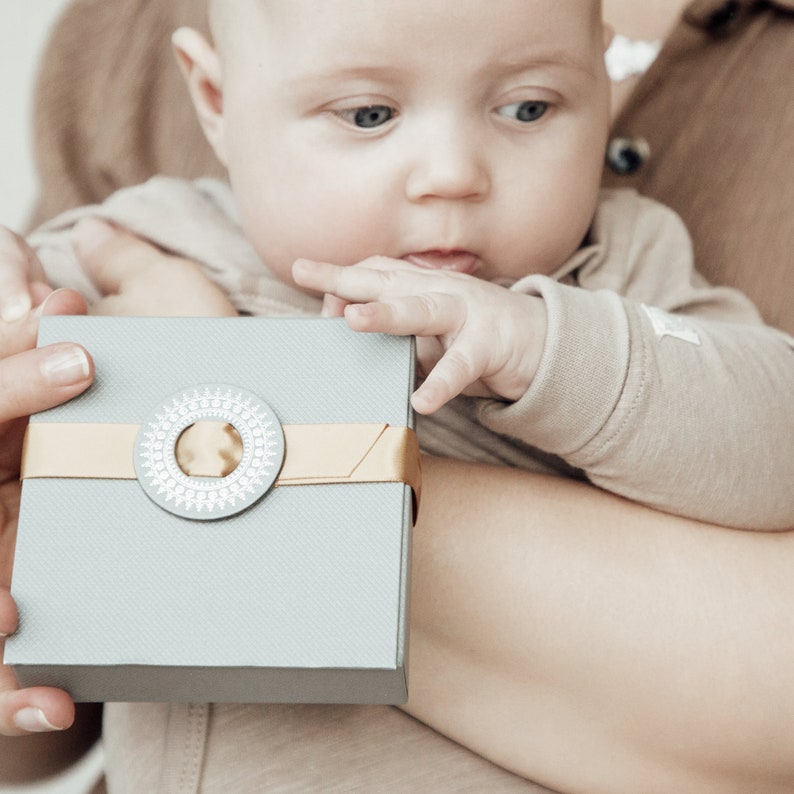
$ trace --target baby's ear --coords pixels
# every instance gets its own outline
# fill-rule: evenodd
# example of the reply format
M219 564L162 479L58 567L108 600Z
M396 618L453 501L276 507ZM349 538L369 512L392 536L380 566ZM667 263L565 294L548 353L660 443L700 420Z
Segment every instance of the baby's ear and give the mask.
M220 60L216 51L198 31L184 27L175 31L172 37L172 45L199 120L207 139L221 162L227 165L225 135L225 122L223 111L222 73Z

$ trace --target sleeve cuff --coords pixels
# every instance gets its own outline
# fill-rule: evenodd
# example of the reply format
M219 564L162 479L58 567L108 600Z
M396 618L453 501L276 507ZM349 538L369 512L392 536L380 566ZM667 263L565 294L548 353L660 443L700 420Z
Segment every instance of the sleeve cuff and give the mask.
M561 284L547 277L534 275L519 281L512 289L523 293L542 297L546 305L548 322L543 354L533 382L521 399L513 403L484 400L480 410L480 422L495 432L509 435L547 452L564 457L570 456L592 441L613 413L622 393L626 380L630 353L629 326L622 300L613 292L604 290L592 292Z

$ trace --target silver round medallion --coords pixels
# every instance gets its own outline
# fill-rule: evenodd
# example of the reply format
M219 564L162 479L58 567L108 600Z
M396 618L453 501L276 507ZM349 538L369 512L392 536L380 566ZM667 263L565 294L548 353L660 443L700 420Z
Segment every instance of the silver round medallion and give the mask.
M210 384L188 388L168 398L141 427L136 440L135 465L138 481L148 496L163 509L182 517L203 520L223 518L242 512L261 498L274 483L282 466L284 455L284 437L280 422L270 407L258 396L234 386L219 384ZM177 462L176 447L182 433L196 423L206 421L230 424L238 434L242 444L242 452L238 465L224 477L200 477L187 475Z

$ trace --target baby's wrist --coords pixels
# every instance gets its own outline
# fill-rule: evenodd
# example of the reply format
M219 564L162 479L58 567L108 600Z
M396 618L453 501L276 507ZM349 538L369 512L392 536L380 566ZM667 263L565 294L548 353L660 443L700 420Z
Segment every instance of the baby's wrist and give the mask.
M490 384L500 399L511 402L518 402L531 386L539 368L545 344L547 329L547 314L544 300L540 297L531 295L515 294L520 302L517 306L518 314L518 322L514 323L513 349L508 352L508 363L498 384Z

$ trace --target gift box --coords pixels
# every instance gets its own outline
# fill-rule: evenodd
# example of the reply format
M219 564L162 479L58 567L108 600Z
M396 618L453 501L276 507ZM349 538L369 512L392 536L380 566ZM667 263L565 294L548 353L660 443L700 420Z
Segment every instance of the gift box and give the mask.
M96 380L85 394L31 418L23 451L22 496L12 588L20 613L19 631L6 642L5 658L23 686L50 685L67 689L77 701L139 701L401 703L407 699L407 670L410 533L419 490L419 457L409 400L414 384L414 351L412 338L353 333L338 319L43 317L38 344L76 340L92 353Z

